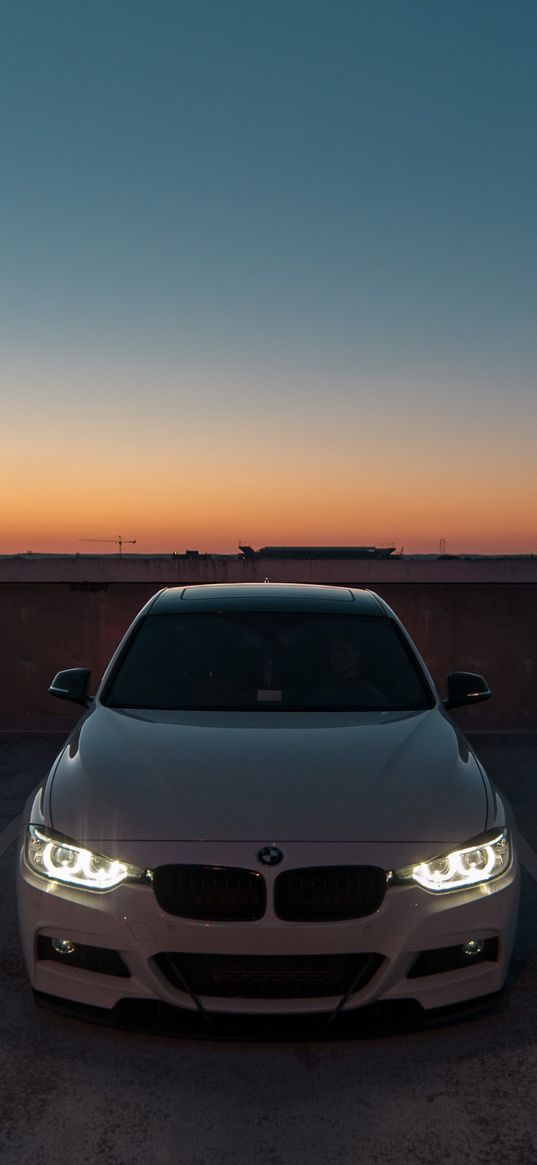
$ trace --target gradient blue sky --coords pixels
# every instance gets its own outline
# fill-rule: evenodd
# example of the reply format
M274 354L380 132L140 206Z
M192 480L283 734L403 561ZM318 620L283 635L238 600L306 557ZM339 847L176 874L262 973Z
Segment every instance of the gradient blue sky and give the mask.
M435 550L443 537L451 550L537 551L536 430L537 4L532 0L237 1L103 0L37 3L18 0L0 8L1 180L0 357L3 409L1 550L81 550L81 537L137 537L139 550L235 549L238 542L392 542L411 550Z

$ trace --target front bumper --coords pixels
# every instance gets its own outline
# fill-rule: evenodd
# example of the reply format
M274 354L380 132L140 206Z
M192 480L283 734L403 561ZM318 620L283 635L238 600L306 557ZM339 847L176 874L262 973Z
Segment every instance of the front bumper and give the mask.
M185 952L202 955L311 957L366 954L379 956L371 977L345 1002L345 1012L380 1002L413 1001L426 1010L455 1005L500 991L505 981L515 935L519 893L519 873L516 855L509 871L493 883L454 893L431 894L414 885L390 887L379 910L364 918L344 922L308 923L281 922L269 909L262 919L254 922L217 923L180 918L166 913L159 907L151 885L124 884L113 891L100 894L78 890L41 879L28 869L21 849L18 876L19 919L24 956L34 991L108 1010L123 1000L148 1000L195 1012L198 1004L165 975L159 955ZM331 1012L340 1004L341 995L283 998L254 998L202 995L197 1002L211 1014L308 1015ZM421 952L460 946L470 939L491 940L494 958L438 973L408 977ZM128 973L121 976L70 965L68 955L59 962L43 956L47 938L67 938L76 946L117 951Z

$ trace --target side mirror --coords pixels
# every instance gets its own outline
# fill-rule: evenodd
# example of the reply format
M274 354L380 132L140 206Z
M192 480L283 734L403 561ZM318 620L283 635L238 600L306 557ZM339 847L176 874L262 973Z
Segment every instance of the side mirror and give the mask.
M91 704L92 698L88 696L87 692L91 671L86 668L74 668L61 671L55 676L48 690L51 695L80 704L86 707Z
M449 672L448 677L448 698L443 701L444 707L448 709L477 703L489 699L492 694L484 677L478 674L469 672Z

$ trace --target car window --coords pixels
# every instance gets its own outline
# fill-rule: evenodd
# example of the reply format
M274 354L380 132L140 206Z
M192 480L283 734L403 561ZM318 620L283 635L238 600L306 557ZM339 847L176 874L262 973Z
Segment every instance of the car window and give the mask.
M391 710L398 709L417 710L430 707L434 702L420 668L394 622L391 618L273 612L215 612L189 615L149 615L135 629L101 699L107 706L186 709L325 710L360 709Z

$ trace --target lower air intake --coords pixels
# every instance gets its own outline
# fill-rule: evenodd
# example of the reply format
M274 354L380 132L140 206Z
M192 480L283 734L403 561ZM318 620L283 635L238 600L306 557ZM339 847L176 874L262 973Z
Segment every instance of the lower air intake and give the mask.
M154 960L173 987L185 991L189 990L202 997L257 999L288 999L339 996L347 992L358 978L357 989L361 989L370 981L382 962L382 956L375 954L349 954L306 956L249 956L172 953L160 953Z

